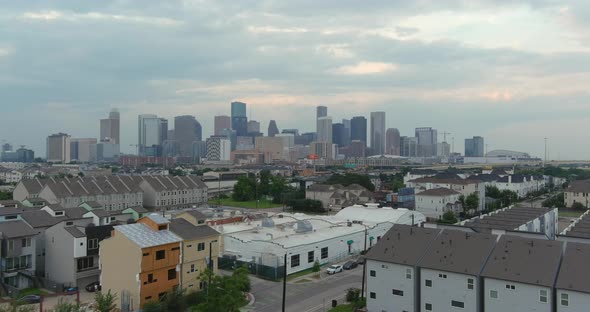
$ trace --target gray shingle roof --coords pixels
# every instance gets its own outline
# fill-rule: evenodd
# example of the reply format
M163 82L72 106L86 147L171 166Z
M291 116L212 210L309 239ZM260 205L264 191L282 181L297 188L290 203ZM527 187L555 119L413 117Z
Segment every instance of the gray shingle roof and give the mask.
M366 255L367 259L404 265L415 266L427 251L429 246L436 237L441 231L437 229L414 227L407 225L395 224Z
M79 219L84 217L82 216L88 212L86 209L85 209L81 207L76 207L74 208L70 208L64 209L65 211L66 216L71 219Z
M477 276L480 272L486 262L487 258L494 246L497 236L493 235L476 233L471 233L455 230L444 230L436 239L432 244L431 247L422 260L419 265L424 268Z
M561 289L581 292L586 293L590 293L590 270L586 269L590 261L590 245L583 243L568 242L559 273L556 285L556 288Z
M219 232L206 225L195 226L186 220L181 218L171 220L170 226L170 230L177 235L186 240L190 240L203 238L213 236L218 236Z
M557 274L563 246L563 242L527 238L515 236L503 235L497 244L486 265L482 274L485 277L534 285L552 287Z
M131 224L116 226L114 228L140 247L140 248L144 248L180 242L182 239L171 232L167 230L156 231L151 229L150 227L144 224L140 223L134 223L136 224Z
M0 231L3 237L8 239L21 237L32 236L36 235L38 233L32 229L29 225L22 221L18 220L19 221L9 221L0 223Z
M47 181L47 179L41 179L43 180L38 179L34 178L36 179L24 179L19 182L19 183L23 185L27 191L31 194L39 194L41 191L44 185L45 181Z
M547 208L514 207L490 215L472 219L465 223L464 226L469 227L478 232L484 232L489 233L492 229L513 230L545 214L551 210Z
M79 238L87 236L86 235L84 232L77 227L73 226L69 226L65 227L65 230L75 238Z
M575 180L577 181L572 181L569 186L566 190L566 192L567 192L590 193L590 180Z
M55 217L51 216L48 212L41 210L33 210L29 211L25 211L21 216L25 222L34 228L49 227L67 219L66 217Z
M590 238L590 215L586 214L586 215L582 216L575 224L566 234L566 236L577 237L586 238Z

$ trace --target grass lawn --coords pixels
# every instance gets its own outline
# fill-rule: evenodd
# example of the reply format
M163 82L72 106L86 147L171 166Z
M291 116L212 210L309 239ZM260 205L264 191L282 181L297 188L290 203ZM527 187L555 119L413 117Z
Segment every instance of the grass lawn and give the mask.
M40 289L36 288L26 288L28 289L24 289L19 292L19 298L28 295L47 295L48 293Z
M287 276L287 281L291 281L292 280L300 277L309 275L309 278L316 278L315 275L315 274L319 274L321 272L313 272L313 269L311 268L305 270L291 274Z
M329 312L353 312L353 305L351 304L343 304L345 305L340 305L336 307L329 310Z
M225 199L221 199L221 204L225 206L254 209L256 208L256 201L252 200L253 201L243 201L245 202L235 201L230 198ZM267 200L259 200L258 205L259 209L271 208L282 207L282 204L276 204L271 201ZM216 205L220 202L216 199L211 199L213 200L209 200L209 204Z
M558 217L573 217L577 218L582 215L585 211L569 210L559 209L558 215L560 216Z

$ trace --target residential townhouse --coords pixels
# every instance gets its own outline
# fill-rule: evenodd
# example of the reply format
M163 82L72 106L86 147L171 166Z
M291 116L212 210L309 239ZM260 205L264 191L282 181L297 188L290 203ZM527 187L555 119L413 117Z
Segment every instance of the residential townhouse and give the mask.
M440 234L440 230L402 225L394 225L392 229L383 236L379 243L367 253L365 267L368 281L367 286L368 301L367 299L367 311L408 312L418 311L419 303L419 285L416 281L420 278L418 264L436 237Z
M586 311L590 305L590 270L585 269L590 262L590 244L582 243L568 242L565 251L561 265L558 278L555 285L556 299L556 312L569 312Z
M545 180L543 176L521 175L507 175L509 176L502 177L495 182L495 186L500 190L509 190L515 192L519 198L525 198L528 194L542 190L545 186Z
M344 186L339 184L332 185L324 184L314 184L306 189L306 199L309 199L321 201L324 209L335 208L343 208L357 204L364 204L373 201L373 194L364 187L357 184L352 184L348 186Z
M430 219L437 220L441 218L444 213L451 211L457 214L462 211L463 208L459 199L462 194L452 189L444 188L436 188L423 191L415 195L415 210L420 212Z
M205 222L207 218L204 214L196 210L192 209L193 210L189 210L178 213L175 217L176 218L182 218L186 220L190 223L196 226L199 225L205 224Z
M144 207L149 208L156 208L167 207L165 209L192 208L207 204L208 199L207 194L207 187L201 179L195 176L178 176L174 177L166 176L142 176L142 181L138 184L144 193Z
M13 199L23 203L26 199L30 199L38 198L40 193L45 185L45 179L40 179L37 178L33 179L28 179L22 180L18 183L13 192Z
M554 301L553 288L559 269L563 246L563 242L527 238L509 235L504 235L499 240L494 251L491 255L482 274L484 278L484 303L486 312L503 312L508 311L531 312L553 312Z
M115 226L111 237L102 241L99 252L101 274L100 280L103 290L110 290L118 295L117 306L125 311L132 311L141 308L143 304L149 301L161 299L165 294L178 288L180 283L179 275L181 255L181 245L182 239L169 230L170 221L158 215L152 214L140 219L137 223Z
M428 177L420 178L409 181L406 185L408 187L416 188L416 193L426 190L440 188L444 188L451 189L460 193L466 197L474 193L478 195L479 201L478 210L483 210L485 207L485 183L481 181L468 179L462 179L461 177L454 175L446 175L448 176Z
M572 207L576 203L581 203L586 208L590 208L590 180L581 180L577 181L572 181L568 187L564 192L564 199L566 207Z
M467 220L461 222L461 225L471 228L476 232L485 233L490 233L494 230L511 231L518 231L536 233L543 233L550 239L555 239L559 229L558 220L558 209L554 208L530 208L524 207L513 206L501 209Z
M0 166L0 181L4 182L5 183L18 183L22 178L22 174L19 170L11 169Z
M1 271L2 283L6 288L19 289L23 289L33 287L36 267L36 241L35 237L37 233L23 221L18 220L16 221L8 221L0 223L1 250Z
M199 280L200 275L207 267L212 268L213 272L217 274L217 267L220 243L221 239L219 233L206 224L195 226L188 221L182 218L177 218L170 221L170 231L182 238L182 246L180 270L180 284L184 290L191 291L200 290L204 288L207 282Z

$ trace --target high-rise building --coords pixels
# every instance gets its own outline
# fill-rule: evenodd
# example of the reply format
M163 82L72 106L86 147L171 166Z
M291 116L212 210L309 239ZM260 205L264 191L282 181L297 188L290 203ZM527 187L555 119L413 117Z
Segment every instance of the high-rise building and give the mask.
M246 103L238 102L231 102L231 123L232 129L236 131L236 136L246 136L248 132L247 127L248 122L246 112Z
M271 120L269 123L268 130L268 137L273 137L280 133L275 120Z
M295 144L297 145L301 145L305 146L310 144L312 142L316 141L317 139L316 133L314 132L309 132L305 133L302 133L302 134L295 137Z
M252 134L256 134L260 133L260 122L253 120L249 120L247 126L247 132L250 136Z
M229 161L231 152L231 145L230 141L227 137L223 136L212 136L206 140L207 156L207 161Z
M163 143L167 140L168 130L168 122L166 119L160 118L152 114L144 114L138 116L138 150L140 155L145 156L163 156Z
M271 163L274 161L278 161L283 159L283 139L279 137L255 137L255 150L263 154L264 162L267 163Z
M401 156L406 157L417 157L418 155L418 139L415 137L400 136L400 152Z
M484 157L484 138L480 136L475 136L472 138L465 139L465 157Z
M332 142L340 147L343 147L349 145L350 141L349 133L345 127L344 124L340 123L334 123L332 126Z
M223 130L226 129L231 129L231 116L222 115L220 116L215 116L214 119L214 135L221 135Z
M317 142L320 142L332 144L332 119L333 118L325 116L327 117L320 117L317 121Z
M373 155L380 155L385 154L385 137L386 121L386 117L385 112L371 112L371 149Z
M84 162L88 162L92 160L92 153L93 145L97 145L97 139L93 138L71 138L70 141L70 160L73 161ZM110 139L113 141L114 143L114 139Z
M299 130L297 129L284 129L280 132L283 134L293 134L295 136L299 136Z
M106 119L100 119L100 135L99 140L103 141L108 138L112 139L115 144L120 144L120 112L116 109L114 109L109 113L109 117Z
M47 162L60 163L70 163L70 135L63 133L57 133L59 134L54 134L47 137L46 151Z
M17 150L17 162L29 163L34 162L35 156L34 151L29 149L24 149L26 148L22 147L18 149Z
M356 116L351 119L351 133L350 137L351 141L357 140L360 141L367 143L367 120L365 117L361 116Z
M438 137L437 130L430 127L421 127L415 129L415 136L418 141L418 157L433 157L437 156L437 149Z
M318 158L325 159L333 159L336 153L335 153L333 144L328 142L312 142L310 145L310 153L313 155L317 155Z
M186 115L175 117L174 130L174 139L178 144L178 152L179 156L186 157L193 157L193 143L202 140L202 128L199 122L195 118L194 116Z
M316 109L316 119L322 118L323 117L327 117L328 115L328 108L325 106L317 106Z
M391 155L399 156L400 154L401 143L400 138L400 133L398 129L396 128L388 128L386 134L386 154Z
M347 133L348 141L344 143L346 144L344 145L349 145L351 142L351 138L350 140L351 134L351 120L349 119L342 119L342 123L344 126L345 130Z
M446 158L450 157L450 148L451 150L450 144L445 141L437 144L437 156L440 157Z
M6 143L2 145L2 152L6 152L11 151L13 150L13 146L9 143Z

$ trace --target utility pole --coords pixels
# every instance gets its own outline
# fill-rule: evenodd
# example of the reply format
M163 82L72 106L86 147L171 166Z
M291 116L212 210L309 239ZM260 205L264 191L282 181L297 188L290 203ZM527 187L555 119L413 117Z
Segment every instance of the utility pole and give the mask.
M284 265L283 284L283 288L282 307L282 312L285 312L286 310L286 289L287 271L287 253L285 253L284 258Z
M365 289L366 271L366 260L365 258L365 263L363 266L362 285L361 295L361 299L365 298L364 297ZM366 254L367 246L367 227L365 224L364 246L364 254Z
M547 161L547 142L548 138L546 136L544 139L544 158L543 167L544 169Z

